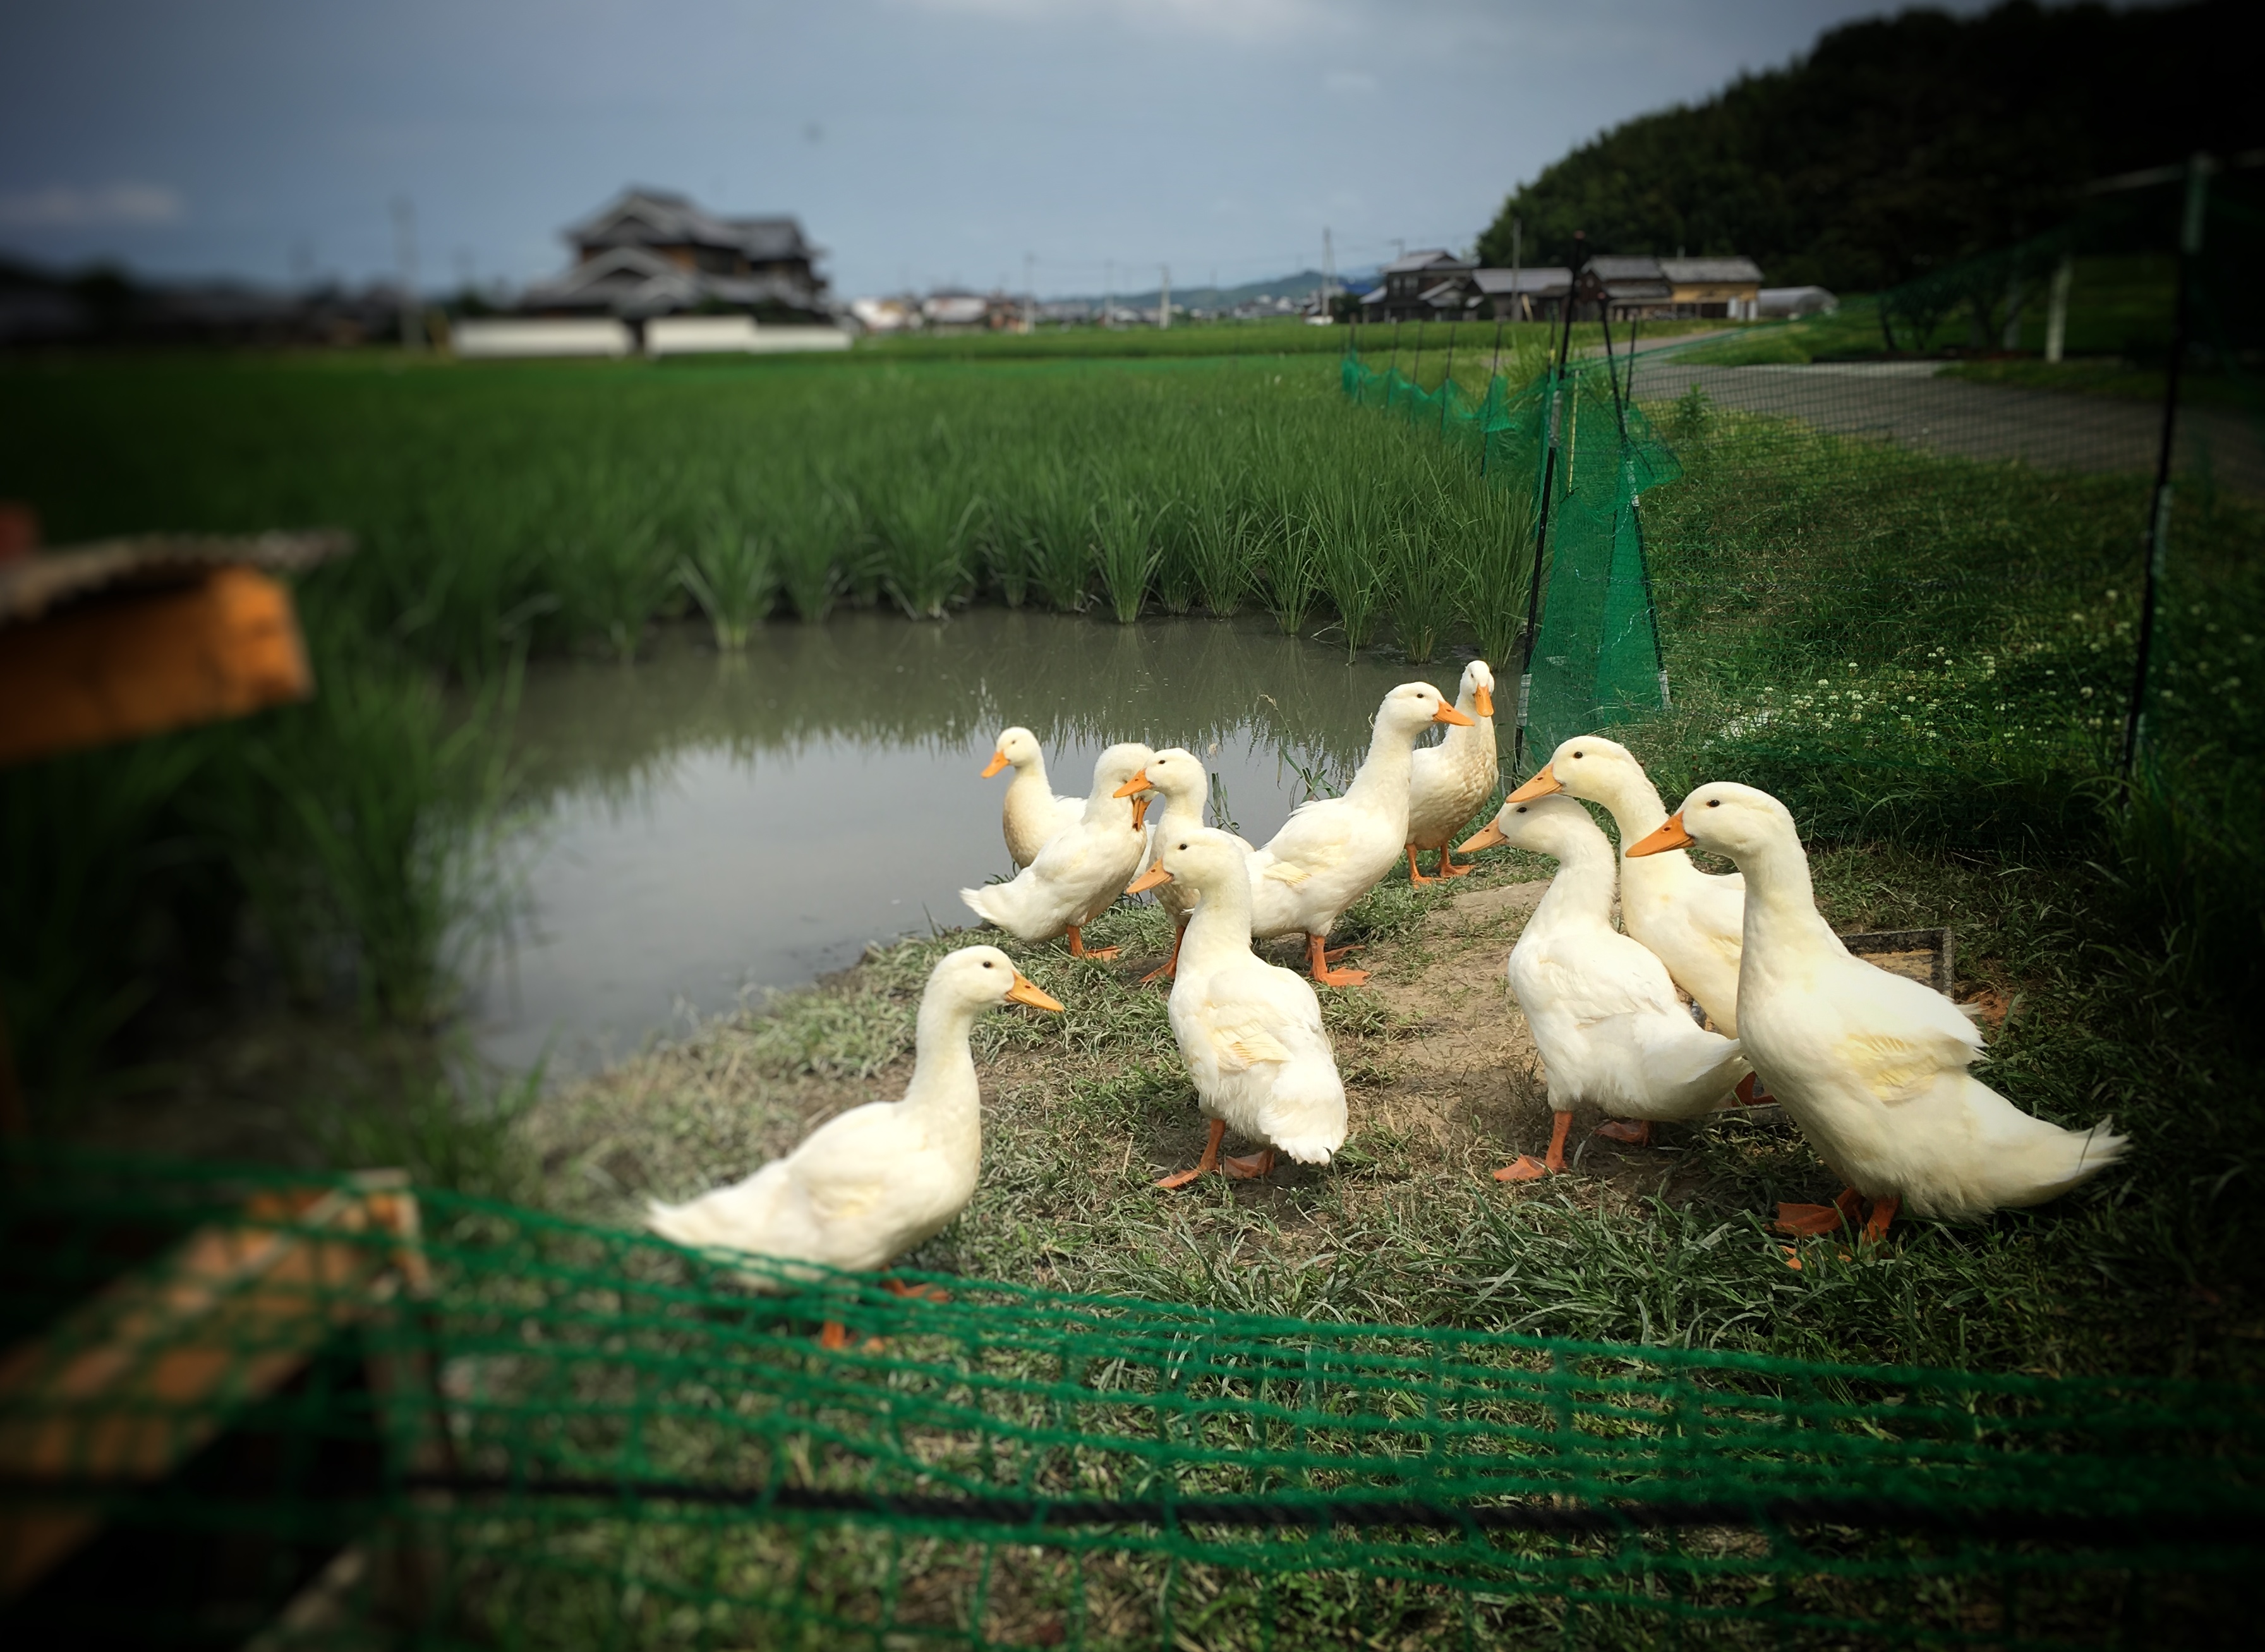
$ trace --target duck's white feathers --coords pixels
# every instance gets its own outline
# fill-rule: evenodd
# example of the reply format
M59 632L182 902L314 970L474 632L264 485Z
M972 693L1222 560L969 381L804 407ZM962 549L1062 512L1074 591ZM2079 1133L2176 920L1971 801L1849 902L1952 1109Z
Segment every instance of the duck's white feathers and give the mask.
M1248 1138L1269 1143L1300 1163L1327 1163L1344 1140L1348 1121L1347 1100L1315 994L1307 979L1259 959L1250 952L1249 850L1225 833L1198 830L1165 841L1159 855L1176 880L1198 884L1199 896L1183 945L1169 1000L1170 1023L1203 1111Z
M1939 993L1852 956L1829 932L1815 937L1797 974L1780 974L1765 957L1759 983L1749 987L1744 1041L1766 1080L1827 1165L1868 1197L1896 1193L1910 1213L1953 1220L2046 1202L2116 1161L2125 1146L2107 1120L2086 1132L2071 1132L2023 1111L1967 1070L1985 1047L1972 1020Z
M941 1231L966 1204L973 1190L977 1164L961 1144L939 1138L899 1103L872 1103L853 1109L822 1125L786 1157L768 1163L744 1180L679 1206L653 1202L647 1219L653 1231L678 1243L812 1262L848 1271L878 1269Z
M1974 1022L1941 993L1854 957L1816 910L1808 863L1788 811L1768 794L1727 782L1701 786L1683 804L1684 824L1703 845L1736 856L1746 874L1747 893L1739 990L1740 1039L1746 1054L1821 1158L1863 1196L1897 1197L1912 1215L1955 1219L2048 1201L2118 1161L2125 1145L2107 1119L2087 1131L2069 1131L2024 1112L1966 1070L1983 1049Z
M1553 1108L1562 1111L1585 1101L1613 1115L1644 1119L1681 1119L1706 1114L1750 1071L1737 1041L1698 1027L1678 999L1665 965L1648 948L1610 928L1613 865L1613 848L1577 803L1545 798L1524 807L1505 806L1497 825L1518 846L1558 856L1562 866L1510 955L1507 976L1542 1058Z
M1482 660L1467 666L1455 703L1458 710L1474 719L1470 726L1449 726L1438 746L1418 747L1412 755L1408 843L1420 849L1442 849L1461 834L1473 815L1500 784L1500 761L1492 718L1477 711L1477 689L1482 684L1491 695L1493 676Z
M1061 936L1069 927L1089 924L1116 900L1140 867L1147 846L1145 833L1134 826L1132 801L1111 795L1150 755L1145 746L1111 746L1097 765L1094 787L1077 823L1056 833L1010 882L961 890L961 899L974 913L1028 943Z

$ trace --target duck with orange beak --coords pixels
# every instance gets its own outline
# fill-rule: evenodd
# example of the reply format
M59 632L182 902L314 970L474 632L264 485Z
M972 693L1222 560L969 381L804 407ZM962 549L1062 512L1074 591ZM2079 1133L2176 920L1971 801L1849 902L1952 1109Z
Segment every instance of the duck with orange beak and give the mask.
M1508 957L1509 986L1525 1014L1544 1066L1554 1129L1545 1161L1525 1156L1493 1174L1504 1182L1527 1181L1565 1170L1565 1146L1575 1106L1587 1102L1613 1117L1597 1133L1630 1145L1648 1145L1655 1121L1692 1119L1711 1111L1749 1070L1737 1041L1699 1028L1679 1002L1666 968L1650 950L1612 927L1615 861L1611 843L1581 804L1564 796L1504 802L1493 822L1460 846L1467 855L1503 844L1555 857L1560 868Z
M1411 883L1421 884L1435 881L1418 871L1417 851L1438 850L1438 878L1457 878L1473 869L1453 865L1449 846L1500 782L1500 761L1493 723L1493 675L1486 661L1474 659L1462 672L1455 709L1470 721L1448 727L1439 745L1417 748L1412 756L1409 839L1405 847Z
M2125 1146L2105 1118L2085 1131L2070 1131L2025 1113L1967 1071L1984 1048L1976 1022L1943 994L1851 955L1815 906L1809 865L1790 813L1775 797L1748 786L1718 782L1698 787L1658 828L1626 849L1633 860L1696 845L1733 859L1745 877L1738 1001L1741 1047L1818 1155L1848 1186L1832 1205L1781 1205L1780 1228L1805 1235L1829 1233L1868 1210L1861 1237L1880 1239L1900 1210L1942 1219L1975 1219L1999 1207L2036 1205L2072 1190L2118 1161Z
M1003 833L1017 870L1031 865L1049 839L1082 819L1087 799L1052 794L1040 744L1031 730L1017 724L1002 730L996 740L994 755L980 774L987 780L1011 766L1015 772L1005 794L1002 812Z
M1173 1030L1210 1131L1198 1164L1158 1183L1161 1188L1182 1188L1216 1168L1244 1180L1270 1174L1279 1154L1305 1164L1326 1164L1344 1141L1348 1103L1314 988L1299 976L1251 953L1249 849L1241 840L1227 833L1197 827L1160 834L1156 862L1130 886L1132 892L1181 887L1197 896L1170 993L1169 1013ZM1264 1144L1256 1154L1222 1161L1219 1151L1227 1130Z
M1115 947L1089 951L1083 946L1082 930L1116 900L1145 857L1144 804L1137 805L1122 793L1126 783L1154 757L1147 746L1128 742L1108 747L1096 762L1093 789L1079 823L1057 833L1013 881L961 890L961 899L972 910L1025 942L1037 942L1067 935L1073 957L1101 958L1115 956Z
M647 1224L662 1237L688 1247L739 1252L825 1269L865 1270L883 1268L941 1231L966 1207L976 1189L981 1158L980 1092L969 1039L975 1019L994 1007L1011 1002L1059 1014L1064 1006L1019 972L1005 953L988 945L955 950L935 965L921 1001L914 1073L901 1100L861 1105L825 1122L785 1157L766 1164L745 1179L681 1204L652 1204ZM817 1269L788 1267L743 1276L754 1289L771 1292L817 1277ZM828 1324L824 1340L832 1348L847 1341L841 1325Z
M1745 884L1742 876L1707 874L1680 849L1631 858L1627 850L1664 822L1668 811L1641 763L1626 747L1596 735L1585 735L1563 741L1540 771L1510 794L1509 802L1523 803L1559 793L1603 805L1613 816L1620 843L1620 891L1625 932L1659 957L1678 986L1698 1002L1716 1030L1736 1037L1738 1027L1737 996Z
M1319 983L1342 986L1366 981L1366 972L1332 968L1326 939L1339 916L1396 865L1408 841L1412 764L1416 740L1434 723L1465 727L1474 722L1427 682L1410 682L1390 690L1378 710L1368 754L1344 797L1306 802L1251 859L1253 935L1262 939L1299 933L1307 938L1311 977Z
M1149 833L1153 844L1161 844L1166 837L1202 829L1208 793L1208 775L1200 759L1183 747L1158 750L1152 761L1118 791L1121 797L1150 792L1164 800ZM1198 899L1191 884L1168 880L1154 890L1159 903L1175 921L1173 950L1167 963L1141 979L1140 986L1173 978L1186 928ZM1248 841L1237 836L1234 839L1247 853L1254 851Z

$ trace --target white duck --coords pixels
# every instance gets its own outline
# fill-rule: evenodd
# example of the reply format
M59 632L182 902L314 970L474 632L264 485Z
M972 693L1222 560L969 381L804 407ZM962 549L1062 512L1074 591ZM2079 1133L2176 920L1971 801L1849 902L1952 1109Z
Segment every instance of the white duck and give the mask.
M1405 846L1411 882L1420 884L1433 881L1418 872L1417 856L1419 848L1438 851L1438 877L1458 878L1472 869L1453 865L1449 846L1500 782L1500 763L1492 719L1493 675L1486 661L1475 659L1465 666L1455 706L1470 722L1450 728L1439 745L1417 749L1412 757L1409 838Z
M1209 777L1201 761L1185 748L1166 748L1158 752L1144 768L1118 790L1121 797L1148 790L1163 797L1162 809L1148 827L1151 846L1161 844L1168 834L1181 834L1204 828ZM1169 881L1156 890L1158 901L1176 922L1171 958L1138 983L1143 986L1174 975L1181 946L1197 898L1191 885ZM1247 852L1256 852L1246 841L1236 835L1233 840Z
M1278 1151L1301 1163L1326 1164L1344 1141L1347 1126L1347 1100L1314 989L1304 979L1256 957L1251 951L1249 848L1242 841L1221 831L1197 828L1162 837L1156 863L1131 886L1133 891L1184 884L1198 895L1169 1002L1171 1025L1211 1131L1197 1167L1159 1182L1160 1188L1182 1187L1220 1165L1220 1148L1227 1128L1266 1144L1257 1155L1225 1161L1227 1173L1240 1179L1264 1175L1272 1169Z
M1154 755L1148 746L1125 742L1106 749L1096 763L1093 785L1080 821L1050 837L1035 859L1010 882L961 890L961 899L972 910L1027 943L1068 935L1072 956L1105 958L1115 955L1115 947L1089 952L1082 943L1082 928L1111 906L1139 868L1147 844L1140 823L1145 810L1117 794Z
M1737 1037L1737 987L1745 890L1743 875L1711 875L1698 869L1685 851L1663 852L1631 859L1628 848L1656 830L1668 815L1659 794L1636 758L1618 743L1591 734L1563 741L1540 771L1510 795L1508 801L1518 804L1559 792L1601 804L1613 815L1621 847L1620 904L1626 932L1659 957L1676 982L1704 1009L1715 1029Z
M1501 1181L1526 1181L1565 1169L1564 1146L1575 1104L1585 1100L1622 1121L1606 1124L1597 1133L1624 1142L1648 1144L1653 1120L1691 1118L1708 1112L1749 1070L1737 1041L1698 1027L1677 997L1667 969L1651 950L1613 928L1610 914L1616 876L1613 846L1580 804L1562 797L1505 803L1493 822L1460 846L1466 854L1502 844L1553 856L1561 866L1508 957L1508 978L1544 1062L1554 1129L1546 1162L1525 1156L1494 1175Z
M746 1179L678 1206L653 1201L646 1219L653 1231L680 1245L732 1250L846 1270L878 1270L935 1235L966 1206L976 1187L981 1149L980 1089L969 1040L976 1016L1009 1001L1058 1012L1064 1007L1019 972L1004 951L977 945L948 954L932 971L919 1010L914 1070L902 1100L862 1104L823 1124L785 1157L768 1163ZM772 1290L812 1274L790 1269L782 1275L748 1276L757 1288ZM841 1345L841 1328L829 1323L825 1335L829 1346Z
M1781 1205L1779 1223L1791 1232L1824 1233L1854 1219L1861 1198L1873 1201L1863 1237L1878 1239L1903 1206L1918 1215L1950 1219L1977 1218L1998 1207L2037 1204L2070 1190L2117 1161L2125 1145L2106 1119L2086 1132L2070 1132L2023 1112L1966 1071L1983 1048L1975 1023L1943 994L1853 957L1815 908L1809 866L1789 811L1769 794L1733 782L1712 782L1692 791L1676 814L1627 852L1636 858L1694 844L1734 858L1747 879L1738 997L1742 1049L1820 1156L1849 1186L1833 1206Z
M1324 942L1337 918L1395 865L1408 841L1410 778L1415 741L1431 723L1466 725L1474 720L1451 705L1430 683L1410 682L1390 690L1380 706L1368 755L1344 797L1306 802L1251 859L1253 934L1261 938L1302 933L1307 937L1312 979L1325 985L1352 986L1367 979L1367 972L1330 969Z
M1002 814L1005 840L1018 870L1031 864L1046 841L1057 833L1081 821L1087 800L1052 793L1040 745L1030 729L1017 725L1002 730L996 742L994 755L980 775L987 780L1011 765L1016 771L1005 794Z

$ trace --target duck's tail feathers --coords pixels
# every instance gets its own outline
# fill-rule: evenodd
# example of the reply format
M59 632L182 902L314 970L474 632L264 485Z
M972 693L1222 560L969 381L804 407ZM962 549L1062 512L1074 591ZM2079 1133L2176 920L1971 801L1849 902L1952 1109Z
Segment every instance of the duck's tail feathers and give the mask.
M1274 1144L1280 1153L1300 1164L1326 1165L1330 1162L1335 1153L1343 1144L1344 1132L1340 1129L1335 1132L1319 1131L1277 1139Z
M703 1208L706 1201L697 1200L681 1205L673 1205L656 1199L647 1201L646 1226L659 1237L690 1248L705 1248L721 1242L717 1235L712 1212Z
M997 891L1009 886L1006 884L991 884L978 888L963 888L959 892L961 900L980 918L1001 928L1006 927L1003 918L994 908L995 903L993 898Z

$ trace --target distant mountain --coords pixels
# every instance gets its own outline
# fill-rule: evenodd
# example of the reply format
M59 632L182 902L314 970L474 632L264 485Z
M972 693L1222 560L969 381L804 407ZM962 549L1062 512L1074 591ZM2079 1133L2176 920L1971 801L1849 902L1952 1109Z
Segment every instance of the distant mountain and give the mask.
M1484 262L1509 263L1513 216L1523 220L1526 263L1566 262L1577 229L1598 251L1660 255L1743 253L1759 261L1770 285L1821 284L1843 290L1872 290L2045 229L2071 215L2087 180L2182 159L2199 149L2227 157L2265 143L2265 99L2256 96L2247 0L2112 9L2098 4L2042 6L2019 0L1972 18L1921 10L1834 28L1786 68L1743 77L1708 100L1628 120L1554 164L1510 197L1479 243Z
M1307 270L1223 288L1205 285L1184 287L1175 283L1170 292L1175 307L1211 310L1228 309L1269 298L1285 297L1300 302L1319 289L1324 276L1319 270ZM1134 309L1154 309L1160 301L1160 289L1152 287L1142 291L1118 291L1108 295L1115 303ZM1362 271L1342 273L1332 278L1336 290L1365 291L1374 285L1379 273L1374 268ZM1050 299L1049 302L1099 304L1104 295L1098 292Z

